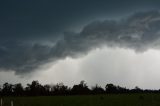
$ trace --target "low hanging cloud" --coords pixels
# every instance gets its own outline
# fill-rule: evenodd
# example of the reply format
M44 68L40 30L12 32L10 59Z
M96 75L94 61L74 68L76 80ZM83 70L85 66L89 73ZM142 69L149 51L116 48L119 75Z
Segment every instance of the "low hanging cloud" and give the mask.
M16 74L22 74L31 72L35 70L40 66L46 63L51 62L55 62L60 59L63 59L69 56L70 57L78 57L87 53L91 50L95 48L98 48L102 46L114 47L127 48L135 50L137 52L143 52L149 49L159 49L160 47L160 12L158 11L151 11L147 12L139 12L131 15L123 19L115 20L95 21L85 26L84 27L81 32L70 32L64 33L64 36L59 38L59 40L55 42L50 42L54 45L44 44L45 40L43 43L34 43L30 44L30 42L26 41L27 42L17 41L11 41L0 43L0 69L3 71L11 71L9 70L15 71Z

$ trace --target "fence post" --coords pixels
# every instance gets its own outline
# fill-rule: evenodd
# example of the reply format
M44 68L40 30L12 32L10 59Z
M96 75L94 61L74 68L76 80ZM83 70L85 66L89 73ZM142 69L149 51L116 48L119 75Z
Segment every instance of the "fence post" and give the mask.
M1 97L1 106L3 105L3 101Z
M13 101L11 101L11 106L13 106Z

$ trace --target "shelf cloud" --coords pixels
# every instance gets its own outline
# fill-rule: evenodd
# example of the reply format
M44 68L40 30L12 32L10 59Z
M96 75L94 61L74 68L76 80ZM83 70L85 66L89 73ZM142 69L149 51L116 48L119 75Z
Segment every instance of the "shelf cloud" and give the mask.
M45 40L42 44L41 42L31 43L27 40L19 41L21 40L15 41L5 41L0 43L0 69L4 71L15 71L16 74L23 74L31 72L35 70L40 66L49 62L55 62L58 60L63 59L67 57L73 57L71 58L79 57L86 54L91 50L102 47L103 46L123 48L136 50L134 52L144 52L149 49L160 49L160 11L152 11L138 12L123 18L124 19L111 20L107 19L103 21L101 20L94 21L83 27L80 32L65 32L63 36L59 37L59 39L55 41L48 41L49 43Z

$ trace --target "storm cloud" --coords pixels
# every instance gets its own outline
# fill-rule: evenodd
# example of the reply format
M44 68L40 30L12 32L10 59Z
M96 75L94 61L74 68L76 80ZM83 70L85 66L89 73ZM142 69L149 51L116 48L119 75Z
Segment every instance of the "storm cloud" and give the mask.
M160 49L160 11L149 11L147 12L138 12L123 18L124 19L110 20L107 19L103 21L101 20L94 21L83 27L83 29L79 32L65 32L59 39L55 41L51 41L37 42L29 42L28 40L24 41L5 41L0 43L0 69L4 71L15 71L16 74L20 74L27 73L31 72L35 70L40 66L49 62L55 62L58 60L63 59L67 57L71 57L73 58L81 56L87 54L91 50L102 47L102 46L115 47L130 49L132 49L138 52L143 52L149 49Z

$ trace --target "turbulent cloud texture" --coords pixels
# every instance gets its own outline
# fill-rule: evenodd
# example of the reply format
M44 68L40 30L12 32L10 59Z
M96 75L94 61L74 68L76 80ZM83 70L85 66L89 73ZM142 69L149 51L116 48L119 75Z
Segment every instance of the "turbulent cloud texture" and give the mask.
M31 43L27 41L25 42L20 41L16 41L10 42L12 41L7 41L0 43L0 68L3 70L13 70L17 73L15 74L20 74L33 71L34 70L39 67L39 66L49 62L54 61L56 62L57 60L62 59L68 56L71 57L76 57L80 55L83 55L91 50L95 48L98 48L102 46L114 47L127 48L133 49L138 52L142 52L146 50L151 48L155 49L159 49L160 47L160 12L158 11L150 11L148 12L139 12L131 15L125 18L117 20L113 20L95 21L85 26L84 27L81 32L70 32L64 33L64 36L60 38L57 42L44 43L45 41L42 43Z

